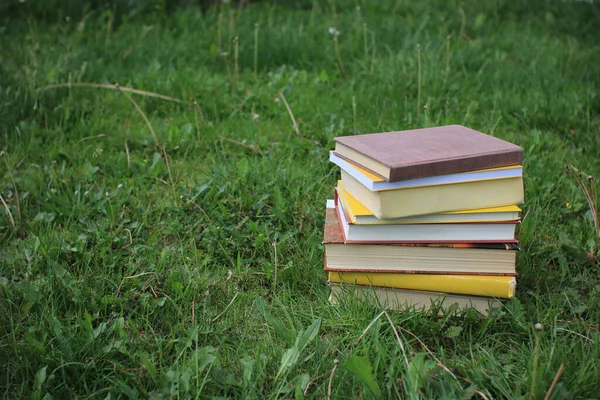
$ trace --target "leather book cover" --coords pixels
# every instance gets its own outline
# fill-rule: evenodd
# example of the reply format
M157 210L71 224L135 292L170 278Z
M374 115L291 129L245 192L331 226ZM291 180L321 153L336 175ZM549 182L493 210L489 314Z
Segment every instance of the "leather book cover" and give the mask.
M436 127L381 133L336 137L334 141L390 169L389 182L396 181L457 173L522 164L523 156L523 149L519 146L489 135L458 125Z
M324 229L324 233L323 244L344 244L344 238L339 219L335 208L326 208L326 216Z

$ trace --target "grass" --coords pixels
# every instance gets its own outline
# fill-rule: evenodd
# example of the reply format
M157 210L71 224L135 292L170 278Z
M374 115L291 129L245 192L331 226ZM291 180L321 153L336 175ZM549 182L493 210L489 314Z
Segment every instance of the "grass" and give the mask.
M0 394L7 398L224 398L328 398L545 398L595 398L600 392L600 261L593 210L597 210L596 180L579 179L578 171L599 179L600 114L599 6L585 2L317 1L255 2L238 9L229 4L203 9L193 6L163 9L163 3L127 8L82 6L80 2L2 5L5 17L0 23L0 192L3 200L0 228ZM338 308L329 305L321 242L325 199L331 198L338 172L326 159L335 136L449 124L463 124L524 146L526 198L518 259L518 293L501 311L484 318L471 311L382 313L376 307L350 300ZM130 92L128 88L169 96L181 102Z

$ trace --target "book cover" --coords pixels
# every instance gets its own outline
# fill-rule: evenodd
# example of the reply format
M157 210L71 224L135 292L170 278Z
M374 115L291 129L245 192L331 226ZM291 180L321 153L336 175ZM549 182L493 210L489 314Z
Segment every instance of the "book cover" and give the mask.
M368 169L390 182L418 178L451 174L521 164L524 150L519 146L489 135L458 125L450 125L437 127L381 133L338 137L334 138L336 154Z
M516 276L493 276L483 275L419 274L385 273L337 272L331 271L328 274L329 282L405 289L429 291L435 292L504 298L510 298L514 296L516 285Z

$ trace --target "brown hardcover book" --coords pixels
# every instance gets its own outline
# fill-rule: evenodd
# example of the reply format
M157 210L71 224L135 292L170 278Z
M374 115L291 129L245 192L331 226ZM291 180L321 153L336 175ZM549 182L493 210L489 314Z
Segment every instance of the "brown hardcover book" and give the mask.
M325 269L329 271L386 272L452 274L487 275L515 275L516 251L518 247L516 243L464 243L378 244L346 243L335 208L327 208L323 242L325 249L326 265Z
M337 155L363 167L389 182L434 176L445 175L522 164L523 149L516 145L486 134L458 125L451 125L429 128L371 134L338 137L334 138L336 144L335 151Z

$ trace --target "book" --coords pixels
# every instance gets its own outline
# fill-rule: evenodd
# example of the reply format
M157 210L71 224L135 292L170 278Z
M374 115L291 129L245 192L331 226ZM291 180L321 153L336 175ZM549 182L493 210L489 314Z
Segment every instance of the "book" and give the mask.
M524 190L522 177L466 182L451 184L379 191L372 191L341 169L341 179L346 190L369 210L379 219L387 219L464 210L522 204L524 200Z
M519 221L479 222L443 223L413 224L353 224L350 219L342 201L338 201L336 208L344 236L345 243L433 243L446 242L450 243L461 242L479 243L484 242L516 242L515 235L515 230Z
M337 184L335 192L336 200L342 203L352 224L362 225L363 224L417 224L440 223L482 222L515 221L519 219L519 214L521 210L518 206L514 205L479 209L456 211L444 213L415 216L387 219L378 219L363 205L346 191L341 180Z
M508 178L515 177L521 177L523 169L521 165L494 168L454 174L426 177L400 181L388 182L382 178L357 165L338 157L334 152L330 152L330 161L359 181L371 191L376 191L407 188L411 187L430 186L483 180Z
M502 304L498 299L488 297L470 296L412 290L378 287L355 285L343 285L332 283L330 284L331 292L329 299L332 305L337 305L342 304L352 297L375 304L388 309L400 310L408 308L414 308L418 310L427 310L434 306L439 306L446 310L454 306L461 310L472 308L486 316L491 309L501 308Z
M390 182L493 168L522 164L523 149L516 145L486 134L458 125L450 125L437 127L381 133L338 137L334 138L336 155L352 162L378 175L385 180Z
M513 297L516 289L516 278L512 276L463 275L412 274L394 273L371 273L349 272L337 272L329 271L328 276L329 282L355 285L386 287L401 289L421 290L446 293L507 298Z
M332 271L407 273L420 273L486 275L516 275L516 251L518 247L517 243L472 243L410 244L346 244L333 201L327 203L323 242L325 253L325 270Z

